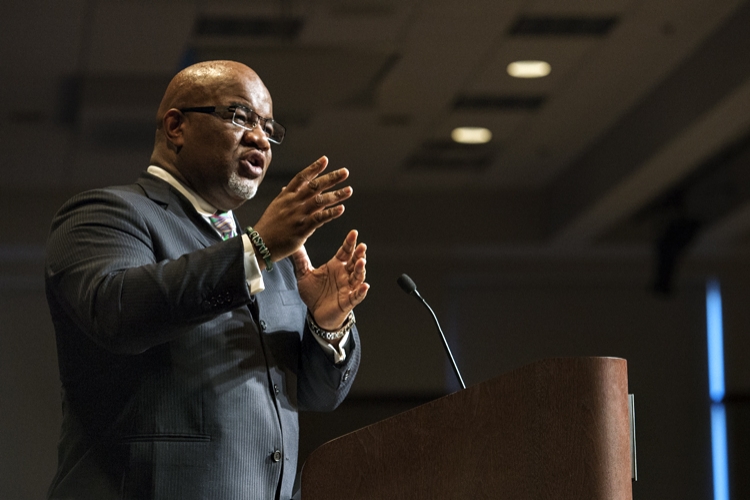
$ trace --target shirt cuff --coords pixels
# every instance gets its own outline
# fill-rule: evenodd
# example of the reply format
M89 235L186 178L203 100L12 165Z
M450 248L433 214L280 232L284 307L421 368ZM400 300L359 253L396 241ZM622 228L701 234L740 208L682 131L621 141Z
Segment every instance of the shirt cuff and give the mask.
M344 348L348 342L351 332L347 332L342 338L337 347L327 342L316 335L312 334L315 339L321 346L327 354L332 355L334 363L337 364L341 363L346 360L347 353Z
M244 266L247 283L250 291L250 294L253 295L264 291L265 287L259 264L255 255L255 250L247 234L243 234L242 238L244 250Z

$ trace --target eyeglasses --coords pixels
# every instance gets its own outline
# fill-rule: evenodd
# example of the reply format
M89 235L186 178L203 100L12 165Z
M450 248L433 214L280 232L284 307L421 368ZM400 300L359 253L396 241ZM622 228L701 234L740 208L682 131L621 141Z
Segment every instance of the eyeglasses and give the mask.
M231 119L232 123L246 130L252 130L259 124L270 142L277 144L281 144L285 135L285 128L281 125L270 118L264 118L257 114L253 109L239 105L225 106L227 107L215 106L193 107L179 109L182 113L193 112L212 114L224 119Z

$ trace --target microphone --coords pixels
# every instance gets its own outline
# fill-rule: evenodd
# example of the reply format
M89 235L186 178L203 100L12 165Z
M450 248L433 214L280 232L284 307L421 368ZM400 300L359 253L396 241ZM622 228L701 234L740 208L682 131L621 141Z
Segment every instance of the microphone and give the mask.
M457 378L462 388L465 389L466 387L445 337L438 320L433 310L419 293L413 280L407 274L402 274L397 280L398 285L408 294L416 297L430 312L441 336L443 344Z

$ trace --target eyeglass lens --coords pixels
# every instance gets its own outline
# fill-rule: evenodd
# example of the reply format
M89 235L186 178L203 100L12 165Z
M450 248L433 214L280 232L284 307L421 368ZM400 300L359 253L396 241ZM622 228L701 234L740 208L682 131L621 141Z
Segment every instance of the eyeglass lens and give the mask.
M284 136L284 128L271 119L261 117L253 110L242 107L237 107L234 112L233 118L232 122L244 128L253 129L259 122L265 134L273 141L280 143Z

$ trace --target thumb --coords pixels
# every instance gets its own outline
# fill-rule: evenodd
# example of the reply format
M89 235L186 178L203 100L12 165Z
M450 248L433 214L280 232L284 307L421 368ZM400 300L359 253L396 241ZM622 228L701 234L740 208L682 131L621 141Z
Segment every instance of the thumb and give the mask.
M298 280L309 272L313 270L313 268L304 244L298 250L291 255L291 257L295 270L295 274Z

